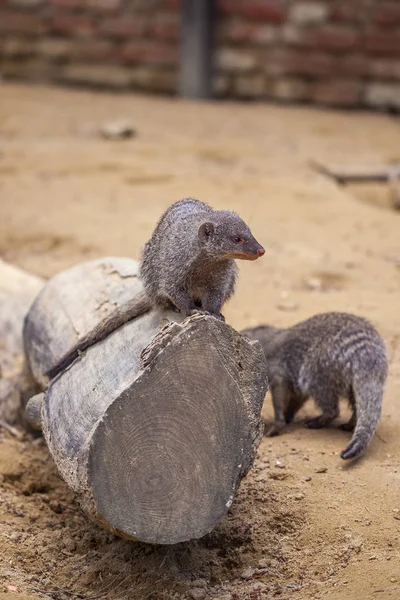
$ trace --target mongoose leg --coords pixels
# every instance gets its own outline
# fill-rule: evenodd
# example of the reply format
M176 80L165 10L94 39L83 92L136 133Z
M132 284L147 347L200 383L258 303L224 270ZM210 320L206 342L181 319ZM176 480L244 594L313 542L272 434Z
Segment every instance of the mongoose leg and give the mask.
M166 294L176 308L182 313L187 316L188 316L199 310L196 306L194 301L190 295L187 291L183 289L177 290L176 289L172 291L166 290Z
M293 394L290 399L289 403L284 413L284 416L286 424L290 424L292 422L295 415L298 412L305 402L307 398L303 396L297 394Z
M352 415L349 421L340 425L339 424L339 429L343 430L344 431L353 431L356 425L357 420L357 416L355 407L353 407L352 410Z
M223 296L219 291L211 289L207 291L202 301L202 311L210 314L225 321L225 320L220 311L223 303Z
M344 431L353 431L356 425L357 421L356 403L353 389L351 388L348 395L348 399L350 407L352 411L352 414L350 420L346 423L339 425L339 429L343 430Z
M324 394L326 395L322 399L315 397L316 403L322 410L322 414L316 417L312 418L306 420L306 426L309 428L316 429L323 428L327 426L338 416L339 412L339 398L328 394Z
M287 385L284 381L281 381L272 383L271 388L272 399L274 410L274 425L267 431L266 436L269 437L275 436L279 434L285 426L285 421L284 412L286 407L290 401L290 391Z

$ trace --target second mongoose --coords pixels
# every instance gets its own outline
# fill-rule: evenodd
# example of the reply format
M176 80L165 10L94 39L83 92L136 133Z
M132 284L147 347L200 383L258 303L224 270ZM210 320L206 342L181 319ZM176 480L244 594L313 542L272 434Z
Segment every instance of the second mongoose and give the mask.
M265 250L257 241L244 221L236 213L225 210L214 210L206 204L190 197L177 202L168 208L159 221L152 236L143 248L140 269L140 275L146 293L153 305L165 308L173 308L188 316L198 310L222 318L221 309L223 305L233 294L237 275L237 268L234 259L255 260L264 254Z
M347 398L352 410L352 417L341 428L348 431L354 431L351 441L341 455L343 459L355 458L367 447L375 431L380 418L384 384L387 376L388 364L384 342L372 324L363 318L347 313L331 312L317 315L286 329L269 326L262 326L242 331L244 336L260 341L267 360L267 369L274 409L274 424L266 435L271 436L279 434L286 424L292 421L296 413L309 397L313 397L322 414L306 421L306 425L311 428L321 428L330 424L339 415L339 398Z

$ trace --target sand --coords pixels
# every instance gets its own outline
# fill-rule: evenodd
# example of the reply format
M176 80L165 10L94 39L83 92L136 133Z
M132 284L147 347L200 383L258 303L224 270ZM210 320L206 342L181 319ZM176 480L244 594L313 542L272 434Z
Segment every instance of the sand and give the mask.
M263 439L254 468L244 481L229 514L215 530L203 539L171 547L155 547L122 541L88 522L55 471L43 441L27 435L19 441L0 429L0 599L72 598L149 599L211 598L219 600L304 599L355 600L400 598L400 227L400 214L390 208L386 186L339 186L312 170L310 159L328 163L373 165L400 160L400 121L391 116L358 112L343 113L302 107L282 107L264 104L200 103L133 95L116 95L4 84L0 88L0 257L46 278L77 262L106 255L137 256L163 210L175 200L190 195L241 213L267 252L257 263L242 263L237 293L223 311L235 329L267 322L285 327L318 312L341 309L365 316L375 323L388 345L390 368L381 422L366 455L354 465L344 464L339 455L351 435L334 428L314 432L304 428L304 415L316 413L311 401L279 438ZM138 134L130 140L110 141L97 138L94 131L103 124L121 118L130 120ZM268 422L272 414L269 394L262 414ZM348 416L344 406L340 421Z

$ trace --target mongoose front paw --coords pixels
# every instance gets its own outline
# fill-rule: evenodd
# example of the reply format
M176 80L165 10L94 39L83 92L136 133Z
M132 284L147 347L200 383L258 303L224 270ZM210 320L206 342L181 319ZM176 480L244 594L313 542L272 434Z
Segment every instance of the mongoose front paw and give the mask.
M306 427L313 429L317 429L322 428L326 426L326 424L322 419L322 418L318 416L318 417L307 419L305 422Z
M349 422L341 424L337 427L341 430L350 432L354 430L355 426L354 422L350 422L349 420Z
M265 434L266 437L274 437L280 434L284 426L284 424L274 424Z

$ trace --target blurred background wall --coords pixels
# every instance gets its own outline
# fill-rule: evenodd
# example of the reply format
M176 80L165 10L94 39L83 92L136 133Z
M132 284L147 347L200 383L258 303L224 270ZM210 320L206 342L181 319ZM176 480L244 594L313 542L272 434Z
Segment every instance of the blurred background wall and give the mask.
M248 99L274 99L292 102L309 102L321 105L352 107L366 107L400 111L400 0L217 0L214 89L217 97ZM0 0L0 71L3 78L110 88L176 94L179 60L179 42L181 13L179 0Z

